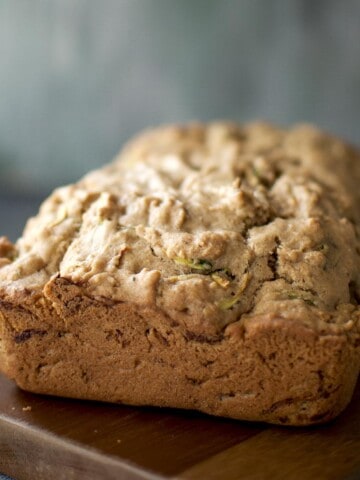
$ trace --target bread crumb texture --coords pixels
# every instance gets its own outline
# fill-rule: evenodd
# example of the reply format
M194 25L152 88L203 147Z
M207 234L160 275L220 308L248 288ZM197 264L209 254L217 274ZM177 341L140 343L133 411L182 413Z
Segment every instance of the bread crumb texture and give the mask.
M137 403L197 408L215 414L293 424L314 423L333 417L348 402L359 372L360 314L360 152L311 126L300 125L286 131L263 123L240 125L222 122L205 125L171 126L145 132L127 145L112 164L88 174L76 184L57 189L43 204L38 215L28 221L22 237L13 245L4 237L0 238L0 357L2 368L19 381L18 352L28 344L33 356L45 346L64 344L75 355L97 342L103 347L111 372L112 355L127 351L116 371L145 384L143 379L156 371L166 382L147 395L137 395L134 384L131 395L110 395L103 382L89 391L86 367L79 373L72 368L74 379L83 376L73 389L54 375L60 360L47 369L59 385L50 393ZM43 361L23 380L24 388L45 391L39 379L50 362L43 350ZM340 390L329 411L305 414L300 407L316 397L328 399ZM159 400L161 389L169 390L169 379L176 369L185 384L163 401ZM81 339L85 321L94 337ZM254 379L250 381L250 370L255 368ZM227 378L227 387L217 379ZM221 359L229 365L220 367ZM294 377L284 381L284 374ZM196 389L198 396L188 393Z

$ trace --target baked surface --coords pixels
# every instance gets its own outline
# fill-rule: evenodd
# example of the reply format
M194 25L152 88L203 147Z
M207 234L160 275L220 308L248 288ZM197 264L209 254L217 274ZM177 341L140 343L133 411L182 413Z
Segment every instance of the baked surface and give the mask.
M43 204L38 215L27 223L23 236L14 246L4 238L0 240L0 368L28 391L133 404L194 408L211 414L293 425L311 424L329 420L342 411L350 400L360 370L360 157L358 151L310 126L299 126L287 131L265 124L238 125L229 123L164 128L147 132L128 144L113 163L84 177L76 184L56 190Z

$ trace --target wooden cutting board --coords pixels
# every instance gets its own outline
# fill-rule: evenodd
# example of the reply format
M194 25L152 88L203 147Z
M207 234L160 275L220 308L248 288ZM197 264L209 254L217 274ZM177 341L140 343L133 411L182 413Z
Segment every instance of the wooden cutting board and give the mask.
M194 479L309 480L360 480L360 387L346 412L337 420L326 426L293 429L214 418L197 413L151 408L136 408L39 396L20 391L11 381L0 375L0 471L21 480L65 480L166 479Z

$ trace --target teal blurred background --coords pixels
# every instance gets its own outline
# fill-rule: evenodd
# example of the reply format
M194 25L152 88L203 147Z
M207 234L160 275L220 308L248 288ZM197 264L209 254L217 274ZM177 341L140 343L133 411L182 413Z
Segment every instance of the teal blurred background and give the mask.
M35 209L39 200L57 185L73 181L89 170L111 160L126 139L145 127L162 123L219 118L231 118L243 121L262 118L284 125L300 121L313 122L360 144L360 1L351 0L169 0L0 0L0 231L16 236L25 217ZM20 209L17 203L25 198Z

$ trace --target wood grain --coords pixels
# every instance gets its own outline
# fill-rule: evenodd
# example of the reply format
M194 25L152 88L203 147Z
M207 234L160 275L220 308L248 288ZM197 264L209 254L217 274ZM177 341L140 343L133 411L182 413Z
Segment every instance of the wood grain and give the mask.
M32 395L20 390L10 381L0 375L0 471L13 476L18 480L37 479L85 479L94 480L171 478L184 479L236 479L339 480L352 480L360 476L360 387L347 411L337 420L326 426L296 429L274 427L209 417L193 412L176 411L167 409L137 408Z

